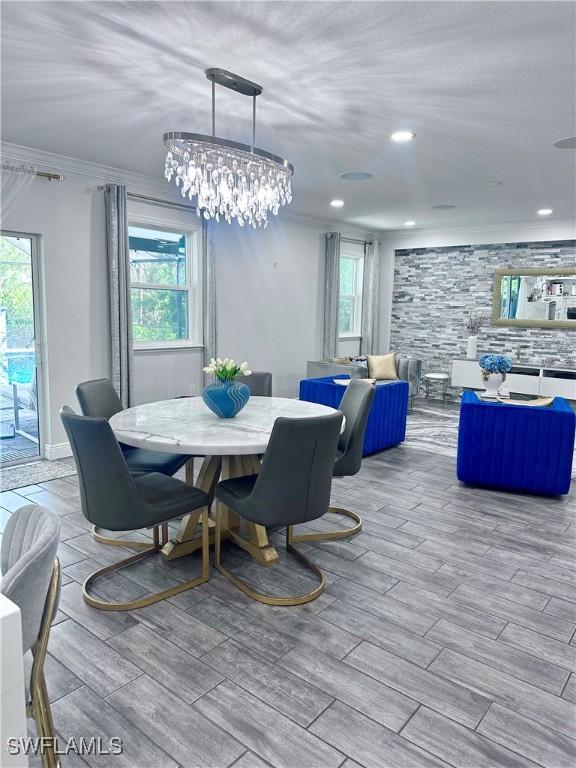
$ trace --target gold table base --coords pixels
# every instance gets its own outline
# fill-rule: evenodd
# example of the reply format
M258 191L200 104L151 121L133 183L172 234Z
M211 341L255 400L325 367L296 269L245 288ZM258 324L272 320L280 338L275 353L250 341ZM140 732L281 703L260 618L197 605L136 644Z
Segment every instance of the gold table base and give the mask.
M278 551L269 543L267 531L264 526L244 521L241 528L240 516L216 499L216 514L221 520L221 539L228 539L246 551L258 562L265 565L272 565L279 560ZM241 455L239 456L207 456L204 460L195 486L206 492L212 502L218 481L246 475L259 474L260 462L258 455ZM183 517L177 534L166 543L161 551L166 559L173 560L196 551L203 546L198 528L201 513L197 511ZM193 458L186 464L186 481L193 485ZM210 519L210 544L214 544L214 520Z

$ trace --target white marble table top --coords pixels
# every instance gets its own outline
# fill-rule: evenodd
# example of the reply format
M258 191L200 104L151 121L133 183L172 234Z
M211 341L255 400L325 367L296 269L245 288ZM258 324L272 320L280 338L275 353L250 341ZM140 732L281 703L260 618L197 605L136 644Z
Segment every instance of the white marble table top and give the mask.
M299 418L326 415L335 411L331 407L293 399L260 397L254 396L237 416L231 419L221 419L211 412L200 397L176 399L150 403L133 407L116 414L110 419L110 423L119 441L128 445L167 452L202 455L244 455L264 453L275 421L279 417Z

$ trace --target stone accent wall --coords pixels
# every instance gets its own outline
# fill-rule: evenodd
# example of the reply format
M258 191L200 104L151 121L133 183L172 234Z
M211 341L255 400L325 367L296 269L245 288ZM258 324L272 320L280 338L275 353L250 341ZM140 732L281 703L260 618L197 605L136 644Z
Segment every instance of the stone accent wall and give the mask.
M495 269L502 267L544 267L551 270L562 267L576 267L576 240L562 241L444 247L395 251L395 264L390 349L422 359L424 372L442 370L450 373L452 359L465 357L468 333L464 326L464 319L470 310L483 311L490 323ZM549 357L561 364L576 357L576 330L496 327L489 324L479 332L478 353L497 352L508 354L517 362L539 364Z

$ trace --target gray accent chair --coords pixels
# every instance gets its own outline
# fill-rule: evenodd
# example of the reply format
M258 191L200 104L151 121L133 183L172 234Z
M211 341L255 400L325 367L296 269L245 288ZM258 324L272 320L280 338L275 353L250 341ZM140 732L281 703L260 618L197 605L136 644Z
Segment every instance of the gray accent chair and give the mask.
M217 498L244 519L267 527L286 526L286 549L317 576L320 585L308 593L294 597L277 597L260 593L223 566L221 558L221 542L222 512L217 512L215 542L215 564L217 569L238 588L257 601L270 605L299 605L316 599L325 588L325 578L319 568L293 546L293 526L318 518L325 514L329 506L332 476L342 421L341 412L324 416L298 419L278 418L275 422L259 474L239 477L221 481L216 488Z
M370 410L376 393L375 386L358 380L351 380L342 399L339 409L344 415L345 419L344 429L340 435L333 473L334 477L352 476L358 473L361 467L365 432ZM350 510L342 508L330 506L328 512L351 518L356 524L352 527L328 532L304 534L297 534L293 536L293 542L331 540L343 538L347 538L360 532L362 528L362 521L358 514Z
M422 362L420 359L408 358L397 354L395 356L397 372L400 379L408 382L409 386L409 396L410 408L413 408L415 399L419 394L422 372Z
M56 738L44 673L44 665L51 626L57 610L60 590L60 565L56 556L59 539L60 524L57 516L42 507L31 504L22 507L12 513L6 525L1 544L0 563L3 576L0 582L0 591L20 608L22 624L23 654L31 651L33 658L32 667L27 689L27 715L35 720L38 737L43 739L42 765L46 768L54 768L59 765L56 755Z
M359 378L368 378L367 368L363 365L340 363L332 361L307 361L307 378L318 378L348 374L352 379Z
M96 526L113 531L134 531L144 528L151 528L153 533L152 545L145 544L142 552L96 571L85 580L83 587L84 600L91 606L107 610L129 610L146 606L175 595L207 581L209 577L209 551L208 494L179 480L160 473L131 474L117 440L107 419L80 416L64 405L59 413L71 446L79 478L82 511L87 520ZM90 588L95 581L110 573L158 553L168 541L168 522L194 511L202 529L202 576L156 593L146 595L135 601L122 603L106 602L90 594Z
M108 419L123 410L122 405L112 382L108 379L104 378L80 383L75 390L82 414L89 417L99 417ZM189 458L187 455L168 453L134 447L119 443L129 468L133 472L159 472L166 475L172 476L183 466Z
M347 364L330 361L308 361L307 366L307 378L317 378L347 374L353 379L360 378L368 378L368 369L364 366L353 364ZM401 355L397 353L395 358L397 373L399 378L408 382L409 388L410 407L413 407L415 398L419 394L422 371L422 360Z

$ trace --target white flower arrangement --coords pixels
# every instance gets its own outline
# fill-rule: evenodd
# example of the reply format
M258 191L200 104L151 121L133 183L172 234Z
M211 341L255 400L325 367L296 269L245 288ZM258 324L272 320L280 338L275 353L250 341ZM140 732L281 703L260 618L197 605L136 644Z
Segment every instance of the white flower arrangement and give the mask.
M212 375L221 382L229 382L233 380L240 374L248 377L252 372L248 368L248 362L243 362L239 365L232 359L225 358L223 359L217 359L211 358L209 365L203 368L205 374Z

